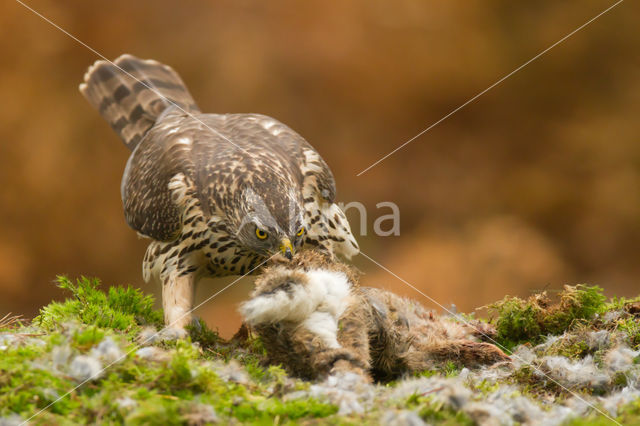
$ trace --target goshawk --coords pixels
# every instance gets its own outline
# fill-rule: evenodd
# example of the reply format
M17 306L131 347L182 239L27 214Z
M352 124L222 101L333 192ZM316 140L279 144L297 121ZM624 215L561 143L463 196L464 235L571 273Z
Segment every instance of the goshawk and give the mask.
M297 249L314 248L348 258L358 253L359 249L343 212L335 202L335 183L330 169L315 149L288 126L270 117L257 114L205 114L201 112L178 74L170 67L152 60L142 60L130 55L122 55L112 63L100 60L89 68L79 89L117 133L131 151L122 179L121 194L127 223L141 235L152 239L143 260L143 277L147 282L151 279L161 282L165 324L181 330L190 320L195 284L200 278L247 274L278 252L289 258Z

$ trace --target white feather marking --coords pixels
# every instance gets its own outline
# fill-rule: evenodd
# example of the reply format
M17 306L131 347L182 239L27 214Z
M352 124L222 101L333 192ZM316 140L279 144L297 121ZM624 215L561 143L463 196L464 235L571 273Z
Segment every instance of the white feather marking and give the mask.
M260 123L260 124L264 129L268 130L272 127L277 124L277 122L273 120L269 119L263 119Z
M192 144L192 139L188 137L181 137L175 142L178 144L186 145L188 146Z
M321 159L320 155L316 152L308 149L303 151L304 157L305 155L305 160L306 164L299 166L304 174L309 171L318 172L322 172Z
M168 188L172 195L173 202L178 205L183 203L187 201L186 192L187 194L187 187L186 178L183 173L178 173L171 178L168 184Z

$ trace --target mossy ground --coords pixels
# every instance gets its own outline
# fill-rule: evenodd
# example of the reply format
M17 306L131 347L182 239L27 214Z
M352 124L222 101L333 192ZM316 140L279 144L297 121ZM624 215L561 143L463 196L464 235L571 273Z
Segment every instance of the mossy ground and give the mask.
M100 290L98 279L81 278L75 282L60 276L57 283L71 294L67 301L49 303L31 323L10 316L0 319L0 419L18 424L28 418L34 424L122 423L135 424L200 424L213 423L290 424L294 423L377 424L385 416L408 413L431 424L475 424L473 410L464 408L452 397L441 396L450 383L464 383L469 394L462 399L484 403L504 386L518 386L510 395L551 398L561 401L568 397L564 389L535 375L532 366L523 365L498 380L462 378L468 372L451 363L438 370L424 372L414 377L374 386L375 394L363 410L341 411L339 399L324 398L316 385L289 377L280 366L265 366L265 353L260 342L243 329L233 340L225 341L200 321L191 327L189 338L177 341L155 334L162 327L162 312L153 309L153 299L134 288L111 287L107 292ZM500 344L511 350L523 344L543 353L538 355L565 357L570 360L582 360L589 356L602 365L612 342L598 346L591 345L586 336L597 330L619 333L630 348L640 350L640 299L607 301L598 287L577 286L565 288L554 305L544 293L527 299L507 298L492 305ZM584 395L613 392L629 385L629 375L616 375L601 391L584 385L571 390ZM619 422L640 424L640 398L627 403L616 415ZM566 424L607 424L612 423L596 412L591 412ZM426 391L406 391L401 389L409 382L428 387ZM547 345L540 345L546 335L563 335Z

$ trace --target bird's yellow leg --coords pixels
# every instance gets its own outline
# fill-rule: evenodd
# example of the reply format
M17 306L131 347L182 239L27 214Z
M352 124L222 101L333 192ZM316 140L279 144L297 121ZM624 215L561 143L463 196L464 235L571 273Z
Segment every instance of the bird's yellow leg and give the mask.
M177 276L175 275L170 276L163 282L162 291L162 296L165 325L168 329L183 330L190 323L192 318L191 311L193 307L195 286L195 278L193 274L186 274Z

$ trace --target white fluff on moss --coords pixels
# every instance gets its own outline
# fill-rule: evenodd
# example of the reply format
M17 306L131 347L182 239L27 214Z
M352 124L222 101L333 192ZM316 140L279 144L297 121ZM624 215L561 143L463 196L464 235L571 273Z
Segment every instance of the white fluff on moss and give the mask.
M640 355L640 351L635 351L624 345L620 345L607 352L604 358L604 363L612 373L625 372L635 366L635 359Z
M311 385L307 391L294 392L288 395L285 399L301 399L311 397L328 402L339 407L338 415L362 414L372 407L373 401L376 395L376 387L368 383L360 375L353 373L347 372L329 376L325 381L320 383Z
M160 335L156 328L152 327L146 327L142 330L141 330L136 339L139 345L145 346L154 344L158 343L162 340Z
M577 387L602 388L610 383L610 375L598 369L591 355L587 355L586 357L580 360L574 361L561 356L544 356L541 361L542 370L546 372L546 376L552 378L564 386L571 388ZM535 370L533 374L542 379L546 378L540 370Z
M135 355L140 358L146 360L156 362L160 362L169 361L170 357L169 353L165 350L157 347L151 346L140 348L136 350Z
M17 426L22 425L26 422L22 418L22 417L16 414L12 414L6 417L0 417L0 426Z
M159 332L158 336L161 341L174 341L184 339L189 335L185 329L169 327L165 327Z
M69 361L72 355L72 351L71 347L67 344L63 345L55 346L52 351L51 358L52 356L52 363L54 370L61 371L66 370L67 366L68 368Z
M608 346L611 340L611 333L607 330L601 330L599 331L593 331L587 334L586 342L590 350L591 349L600 349Z
M459 378L452 378L431 377L427 378L409 379L398 384L395 390L391 393L390 398L397 400L404 400L412 395L432 395L435 401L443 403L454 409L458 409L462 407L469 401L473 394L470 390L463 385L463 380Z
M615 392L608 396L599 398L599 401L603 408L612 416L618 416L618 410L624 406L640 398L640 390L628 386L617 392Z
M117 343L110 337L105 337L97 346L92 349L92 355L100 359L109 364L121 361L124 357L124 354L121 350Z
M619 319L621 317L627 314L625 312L621 310L616 310L614 311L609 311L604 314L602 318L602 319L605 324L612 323Z
M10 348L17 343L18 339L15 335L11 334L0 334L0 350L6 350Z
M544 342L536 346L535 349L536 352L543 352L547 350L558 341L563 339L566 337L566 333L565 333L561 335L547 335L544 340Z
M515 369L519 368L524 365L528 365L536 360L536 355L534 351L528 346L524 345L521 345L516 348L511 357Z
M381 424L391 426L422 426L426 424L422 419L415 411L407 410L401 410L397 411L389 410L384 413L381 418Z
M69 375L78 381L95 380L101 376L103 367L101 362L97 359L91 356L79 355L74 358L69 367Z
M246 385L250 383L251 379L243 366L236 360L232 359L227 363L218 360L208 363L208 367L212 370L223 380L227 382L231 382Z
M129 397L122 397L124 398L119 398L115 400L115 404L121 409L126 411L127 410L131 410L138 407L138 402L135 400Z
M504 386L489 394L481 400L471 402L462 408L477 424L514 425L519 424L552 426L564 424L571 417L583 415L587 410L571 406L556 405L551 407L545 407L537 402L520 394L516 386Z
M196 402L192 402L185 411L182 416L186 423L190 425L201 425L205 424L218 423L220 420L213 406L207 404Z

